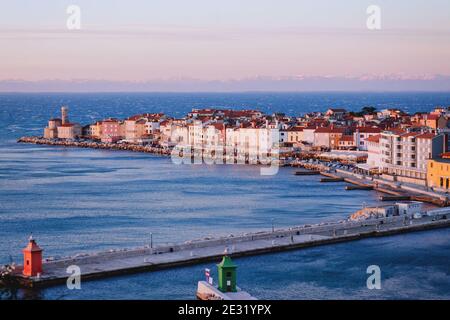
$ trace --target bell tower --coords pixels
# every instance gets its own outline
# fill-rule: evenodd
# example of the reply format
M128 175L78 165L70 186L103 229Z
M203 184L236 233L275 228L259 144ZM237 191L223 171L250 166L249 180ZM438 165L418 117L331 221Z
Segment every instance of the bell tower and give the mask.
M69 111L67 106L62 106L61 109L61 114L62 124L67 124L69 123L68 112Z
M36 276L42 272L42 250L37 244L31 235L27 247L23 251L24 260L23 267L23 275L30 277Z
M223 292L237 292L236 285L236 271L237 267L228 255L225 255L222 260L220 264L217 265L218 269L218 289Z

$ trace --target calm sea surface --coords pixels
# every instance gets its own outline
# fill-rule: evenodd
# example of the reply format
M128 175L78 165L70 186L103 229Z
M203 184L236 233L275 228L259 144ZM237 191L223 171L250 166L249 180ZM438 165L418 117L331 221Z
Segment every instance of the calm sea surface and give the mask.
M62 256L113 248L143 246L149 243L152 232L154 243L170 243L211 236L217 236L271 229L272 219L276 228L345 218L364 204L377 204L377 193L365 191L346 192L341 184L319 184L317 177L295 177L291 168L282 168L276 176L261 176L257 167L243 166L174 165L169 158L135 153L65 148L17 144L16 139L22 135L40 135L49 117L58 116L61 104L70 105L70 119L84 124L107 117L123 117L142 112L161 112L181 117L193 108L206 107L255 108L269 113L278 111L293 115L313 111L323 111L331 106L357 110L369 104L378 108L395 107L409 112L426 111L437 105L450 106L450 94L439 93L363 94L326 93L316 94L282 94L260 93L236 94L125 94L0 94L0 262L21 261L21 252L31 231L45 251L45 256ZM450 230L446 229L314 248L290 252L238 259L238 285L259 298L290 299L343 299L450 298ZM215 269L213 263L169 270L82 283L82 290L69 290L63 286L37 291L23 291L18 295L23 298L66 299L194 299L197 281L203 278L204 267ZM382 290L366 289L366 267L376 264L380 266L382 273Z

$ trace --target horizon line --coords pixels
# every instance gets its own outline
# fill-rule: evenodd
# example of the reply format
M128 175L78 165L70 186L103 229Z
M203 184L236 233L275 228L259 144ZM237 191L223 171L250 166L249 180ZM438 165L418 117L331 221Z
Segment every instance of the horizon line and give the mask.
M410 90L297 90L299 91L291 90L242 90L240 91L236 90L212 91L202 90L194 91L188 90L184 91L170 90L165 91L161 90L135 91L106 91L102 90L84 91L33 91L0 91L0 94L40 94L65 93L70 94L77 93L81 94L88 93L94 93L107 94L111 93L130 94L152 93L157 94L185 94L189 93L198 94L209 94L207 93L216 94L222 93L231 94L254 93L296 93L300 94L317 93L376 93L380 94L387 93L435 93L450 94L450 90L416 90L412 89Z

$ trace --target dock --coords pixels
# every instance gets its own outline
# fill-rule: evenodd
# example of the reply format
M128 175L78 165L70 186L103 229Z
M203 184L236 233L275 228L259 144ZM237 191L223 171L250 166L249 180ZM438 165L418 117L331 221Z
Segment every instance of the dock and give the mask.
M385 196L380 196L379 199L381 201L410 201L412 197L408 196L390 195L383 195Z
M340 172L319 171L319 174L323 176L319 181L323 183L338 182L345 182L349 184L344 187L347 191L358 190L373 190L386 195L379 196L379 201L404 201L409 200L425 202L438 206L444 207L449 205L449 201L438 196L439 195L434 196L430 193L426 194L422 194L415 191L410 191L399 188L396 188L387 181L367 181L363 178L358 177L350 172L343 172L341 169Z
M374 188L374 187L369 185L365 186L353 185L347 185L346 187L345 185L345 190L373 190Z
M319 175L320 173L320 172L316 170L303 170L301 171L297 171L293 174L295 175L300 176Z
M225 248L231 257L240 257L270 253L358 240L363 238L383 236L450 226L450 208L438 209L435 214L417 219L410 216L399 216L365 220L356 222L345 220L338 222L299 226L290 228L203 240L189 241L180 244L117 250L79 255L72 257L49 261L44 259L42 266L43 272L39 276L27 277L22 274L23 266L17 266L12 276L22 287L42 287L61 284L65 283L70 274L66 271L69 266L75 265L80 268L82 281L119 275L177 267L219 260L222 256Z
M322 178L321 177L320 182L343 182L344 180L344 178L337 177L335 178L325 177L327 178Z

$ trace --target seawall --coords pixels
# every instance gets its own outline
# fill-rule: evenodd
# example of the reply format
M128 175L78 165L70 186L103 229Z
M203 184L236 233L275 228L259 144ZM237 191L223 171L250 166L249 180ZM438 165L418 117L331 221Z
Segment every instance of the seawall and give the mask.
M51 261L44 262L44 273L39 277L28 278L21 275L22 267L18 267L15 272L15 277L22 286L31 287L49 286L64 283L69 275L66 271L68 266L75 265L80 267L82 281L132 273L178 267L220 260L224 253L225 248L232 257L241 257L278 252L331 244L353 241L371 237L378 237L432 229L450 227L450 209L442 211L435 215L416 219L406 216L402 216L368 220L360 222L341 222L315 225L311 226L307 225L270 232L260 232L239 236L187 242L171 246L160 246L153 248L148 247L124 250L101 252Z

